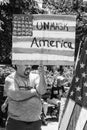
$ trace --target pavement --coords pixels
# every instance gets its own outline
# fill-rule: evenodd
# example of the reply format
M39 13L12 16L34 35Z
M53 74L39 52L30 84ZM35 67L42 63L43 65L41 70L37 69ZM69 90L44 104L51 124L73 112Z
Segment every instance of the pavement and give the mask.
M42 124L42 130L58 130L58 122L49 122L47 126L43 126Z
M54 117L47 117L46 119L48 123L47 126L42 125L42 130L58 130L58 122L56 118Z

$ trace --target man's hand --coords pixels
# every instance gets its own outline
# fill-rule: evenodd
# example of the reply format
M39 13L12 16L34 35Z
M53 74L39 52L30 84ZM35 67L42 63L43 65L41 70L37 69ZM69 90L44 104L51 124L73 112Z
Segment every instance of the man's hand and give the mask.
M39 94L42 95L46 93L47 86L46 83L44 69L44 67L41 63L38 68L40 78L39 85L36 86L38 87L36 87Z
M7 104L5 102L3 105L2 103L1 110L4 114L6 111Z

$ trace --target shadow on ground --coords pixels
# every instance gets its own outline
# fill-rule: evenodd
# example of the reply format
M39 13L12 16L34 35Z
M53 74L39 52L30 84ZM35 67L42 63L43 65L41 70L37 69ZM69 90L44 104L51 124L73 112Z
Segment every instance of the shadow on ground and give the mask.
M45 119L49 122L58 122L56 118L54 117L50 117Z

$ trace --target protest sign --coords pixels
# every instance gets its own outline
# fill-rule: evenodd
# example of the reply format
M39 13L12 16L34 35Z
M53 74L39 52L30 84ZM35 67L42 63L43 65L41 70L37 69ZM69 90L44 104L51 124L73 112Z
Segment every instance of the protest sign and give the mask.
M67 15L57 15L51 14L53 15L41 14L36 14L32 16L26 15L14 15L13 20L13 34L12 41L13 39L12 54L12 61L13 63L24 64L39 64L41 60L42 61L44 65L73 65L74 63L74 59L75 41L75 32L76 22L76 18L75 16Z

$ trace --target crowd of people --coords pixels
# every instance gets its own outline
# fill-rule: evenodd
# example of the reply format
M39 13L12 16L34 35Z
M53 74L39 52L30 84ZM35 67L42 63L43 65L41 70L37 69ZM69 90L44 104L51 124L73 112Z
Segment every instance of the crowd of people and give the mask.
M64 106L68 89L66 90L64 85L66 80L64 76L63 75L63 71L48 72L46 68L45 69L43 65L38 66L40 67L33 68L33 66L31 70L31 66L25 65L16 65L15 68L15 72L6 77L5 82L4 93L7 97L3 105L2 106L3 113L8 105L8 115L6 123L6 130L20 130L18 129L24 130L25 128L35 130L33 129L40 130L41 130L41 122L45 125L47 125L47 123L45 119L46 118L49 104L57 105L61 104L60 110L59 119L60 120ZM47 91L48 87L50 89L50 93L46 99L44 101L43 95L48 92ZM41 118L41 117L42 109L44 114L44 118Z

